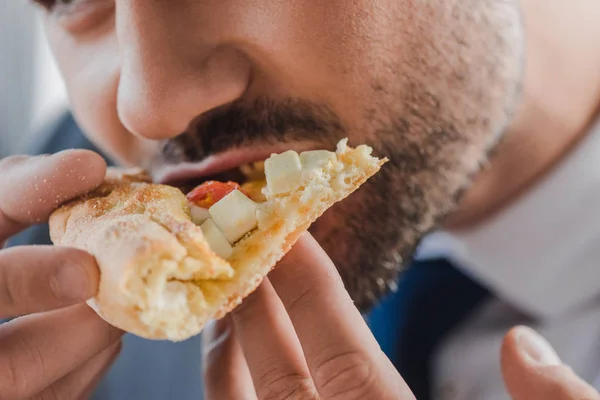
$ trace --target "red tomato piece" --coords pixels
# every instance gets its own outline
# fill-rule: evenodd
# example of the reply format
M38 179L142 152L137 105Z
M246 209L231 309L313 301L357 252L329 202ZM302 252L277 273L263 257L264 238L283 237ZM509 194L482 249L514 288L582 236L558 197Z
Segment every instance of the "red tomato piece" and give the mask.
M207 181L193 189L187 196L188 200L196 205L196 206L208 209L234 190L239 190L241 185L230 181L225 183L216 181Z

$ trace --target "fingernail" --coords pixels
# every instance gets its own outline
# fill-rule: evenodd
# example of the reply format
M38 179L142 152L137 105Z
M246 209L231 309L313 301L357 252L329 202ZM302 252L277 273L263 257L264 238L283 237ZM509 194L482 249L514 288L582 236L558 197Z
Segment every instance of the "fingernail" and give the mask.
M70 263L60 266L50 281L50 286L58 298L73 300L86 300L89 296L89 279L88 275L80 265Z
M228 316L220 320L212 320L206 324L203 334L203 348L205 352L209 352L216 347L220 346L228 338L231 333L231 329L228 320Z
M213 333L216 328L216 324L217 320L212 319L206 323L203 329L204 333L207 335L213 335Z
M560 365L561 361L557 354L547 340L545 339L532 329L525 327L520 327L517 338L517 344L520 350L526 357L535 362L547 366Z

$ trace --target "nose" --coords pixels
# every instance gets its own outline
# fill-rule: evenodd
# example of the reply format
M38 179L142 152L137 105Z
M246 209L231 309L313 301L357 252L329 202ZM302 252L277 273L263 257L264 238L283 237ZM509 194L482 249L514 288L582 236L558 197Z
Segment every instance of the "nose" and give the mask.
M116 26L121 62L120 77L117 98L117 106L119 117L127 129L137 136L157 140L170 138L183 132L194 118L207 111L236 100L244 94L250 79L251 65L245 54L234 46L227 44L214 32L203 32L202 23L180 6L190 2L178 2L177 6L169 5L170 1L148 0L117 1Z

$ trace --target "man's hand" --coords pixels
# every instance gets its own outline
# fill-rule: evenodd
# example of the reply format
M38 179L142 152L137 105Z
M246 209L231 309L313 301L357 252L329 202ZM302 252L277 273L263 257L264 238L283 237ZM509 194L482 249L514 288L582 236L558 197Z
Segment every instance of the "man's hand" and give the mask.
M306 233L254 293L247 298L228 318L219 322L205 333L205 387L207 400L236 399L314 399L335 400L372 399L383 400L390 399L407 400L415 398L392 364L382 351L345 289L337 271L329 258L313 238Z
M404 400L415 399L407 386L383 353L344 288L337 272L331 261L312 237L306 234L255 292L227 317L205 330L203 337L205 388L207 400L250 399L312 399L316 400L391 399ZM545 340L529 328L516 327L506 335L502 350L502 364L505 382L513 400L600 400L600 395L590 386L575 375L571 369L561 363L555 352Z
M581 379L567 366L563 364L548 342L538 334L529 328L523 327L516 327L506 335L502 348L502 367L505 383L513 400L600 400L600 394L593 388Z
M0 250L0 318L20 317L0 326L0 399L79 399L89 395L98 381L119 352L121 332L103 321L83 302L94 295L97 289L99 272L93 256L81 251L50 246L30 246ZM0 160L0 244L4 243L10 236L33 224L45 222L53 210L62 203L96 188L104 178L106 166L101 157L89 151L67 151L50 156L35 157L17 156Z

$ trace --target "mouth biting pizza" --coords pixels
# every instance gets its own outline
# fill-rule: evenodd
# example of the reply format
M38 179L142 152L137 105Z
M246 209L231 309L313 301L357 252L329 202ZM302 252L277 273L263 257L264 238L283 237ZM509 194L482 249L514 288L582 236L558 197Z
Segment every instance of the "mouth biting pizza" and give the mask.
M378 171L387 160L372 156L372 149L365 144L351 149L345 139L338 143L336 151L316 150L298 153L292 150L272 155L263 162L241 167L248 180L242 184L212 180L202 183L186 194L174 186L153 183L143 171L109 169L104 183L93 192L63 206L54 212L50 219L50 234L54 244L82 249L95 256L100 269L99 293L87 303L107 322L123 330L148 339L180 341L198 334L209 320L222 318L258 287L265 276L290 249L304 231L332 205L348 196Z

